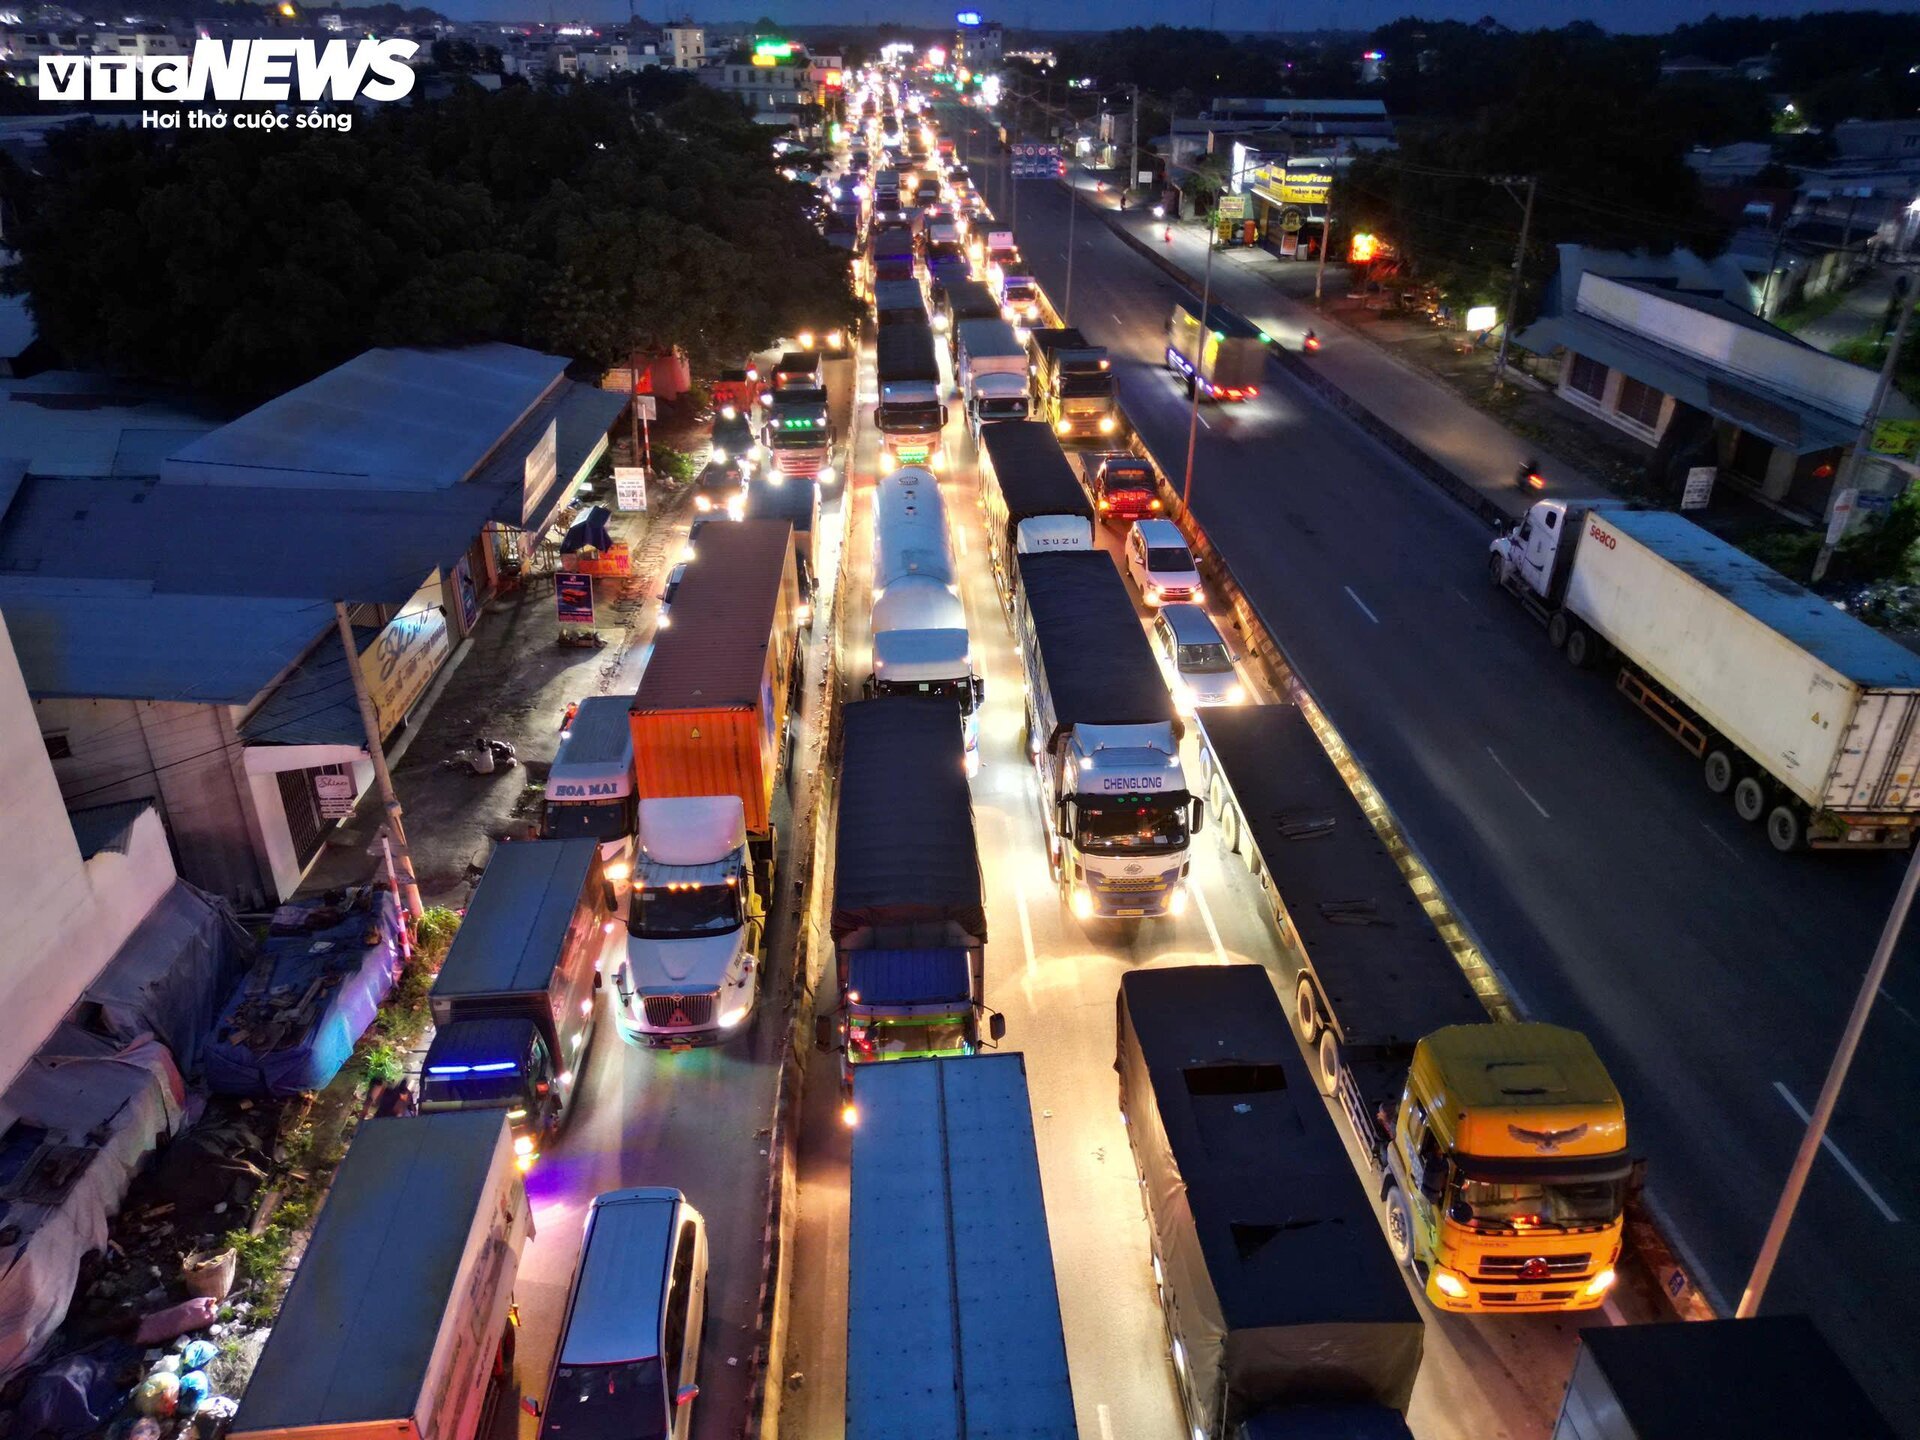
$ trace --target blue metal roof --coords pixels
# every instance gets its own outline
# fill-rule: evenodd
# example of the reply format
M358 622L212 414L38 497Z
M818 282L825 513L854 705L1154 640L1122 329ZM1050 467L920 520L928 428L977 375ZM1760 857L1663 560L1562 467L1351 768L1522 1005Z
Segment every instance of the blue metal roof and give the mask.
M375 349L267 403L176 452L162 467L162 477L173 483L308 488L444 490L470 477L563 378L565 360L503 343L449 349Z
M607 442L609 428L627 406L625 394L567 382L548 395L529 417L472 478L475 484L497 489L502 494L494 518L534 534L542 534L586 470L596 461ZM526 459L543 439L550 421L555 425L556 480L529 504L524 492Z
M336 626L240 727L240 736L250 744L343 744L365 747L365 730ZM356 643L363 654L380 633L376 628L355 626Z
M68 817L83 860L87 860L102 852L125 853L132 828L141 815L155 808L154 799L146 798L70 810Z
M1920 657L1675 512L1610 510L1603 513L1606 523L1633 538L1847 678L1867 688L1920 689Z
M555 756L554 766L630 763L632 754L632 732L629 714L630 697L621 695L596 695L583 698Z

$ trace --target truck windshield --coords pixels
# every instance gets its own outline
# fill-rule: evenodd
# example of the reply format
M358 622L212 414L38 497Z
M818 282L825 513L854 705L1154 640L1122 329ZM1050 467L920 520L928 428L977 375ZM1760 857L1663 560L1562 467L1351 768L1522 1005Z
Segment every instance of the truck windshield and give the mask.
M894 402L881 405L879 415L879 428L884 433L922 433L941 429L940 407L937 401L924 402Z
M875 688L876 694L882 696L919 696L954 700L958 703L963 714L970 713L973 707L973 685L968 677L958 677L950 680L932 681L877 681Z
M448 1073L430 1062L422 1075L421 1103L423 1109L517 1107L527 1100L528 1078L516 1067L507 1071L475 1073L470 1067L462 1067L465 1073Z
M818 448L829 443L827 428L823 425L813 429L775 429L770 436L773 449L805 449Z
M638 891L631 932L642 938L668 938L701 934L726 934L743 924L740 890L737 884L645 886Z
M1177 669L1186 673L1231 673L1234 667L1224 644L1212 643L1183 644L1178 647Z
M1023 397L997 399L984 398L977 402L978 413L984 418L1015 420L1026 418L1028 411L1028 401Z
M1521 1222L1530 1227L1586 1226L1611 1222L1623 1212L1624 1181L1616 1179L1548 1183L1526 1182L1496 1182L1460 1177L1453 1199L1469 1208L1473 1214L1466 1223L1505 1227Z
M542 1440L666 1440L667 1404L660 1361L653 1359L605 1365L563 1366L556 1369L541 1430Z
M1112 377L1109 373L1065 372L1060 376L1060 393L1063 397L1076 398L1103 398L1112 394Z
M1076 839L1081 848L1089 853L1126 854L1183 847L1187 842L1187 808L1184 795L1177 802L1166 796L1104 798L1089 803L1083 801L1077 806L1078 821Z
M973 1053L970 1027L965 1019L943 1019L936 1020L878 1020L850 1025L848 1057L854 1064L918 1057Z
M618 840L632 833L633 815L631 798L589 802L548 801L543 815L541 833L542 839L565 839L588 838L604 841Z

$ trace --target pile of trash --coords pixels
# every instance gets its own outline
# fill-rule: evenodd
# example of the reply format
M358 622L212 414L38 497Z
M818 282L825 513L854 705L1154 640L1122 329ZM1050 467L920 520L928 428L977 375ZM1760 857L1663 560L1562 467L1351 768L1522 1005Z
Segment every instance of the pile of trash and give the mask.
M1850 587L1838 595L1836 603L1848 613L1874 628L1889 632L1896 640L1920 635L1920 585L1890 579Z

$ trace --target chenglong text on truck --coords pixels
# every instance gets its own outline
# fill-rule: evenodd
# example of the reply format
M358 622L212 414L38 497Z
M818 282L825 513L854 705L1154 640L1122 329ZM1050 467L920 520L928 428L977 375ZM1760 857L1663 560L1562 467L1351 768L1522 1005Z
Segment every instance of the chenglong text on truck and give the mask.
M1709 790L1728 795L1742 820L1761 821L1774 848L1906 848L1920 812L1920 658L1676 514L1628 509L1616 503L1584 505L1541 500L1515 531L1492 542L1490 576L1546 625L1548 640L1578 668L1616 658L1615 686L1697 758Z
M1337 1096L1378 1174L1391 1243L1438 1308L1452 1311L1572 1311L1599 1307L1614 1281L1633 1161L1627 1152L1624 1106L1607 1072L1583 1035L1546 1024L1495 1024L1302 713L1290 705L1210 708L1199 716L1201 763L1223 847L1241 851L1260 880L1285 949L1298 966L1293 1017L1322 1089Z

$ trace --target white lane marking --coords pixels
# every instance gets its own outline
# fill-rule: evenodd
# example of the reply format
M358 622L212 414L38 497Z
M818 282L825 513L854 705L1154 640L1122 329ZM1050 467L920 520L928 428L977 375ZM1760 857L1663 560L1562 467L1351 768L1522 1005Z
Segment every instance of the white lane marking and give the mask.
M1462 591L1456 587L1450 587L1452 591L1462 602L1470 605L1474 602Z
M1371 621L1377 625L1381 623L1378 616L1374 613L1358 595L1351 586L1342 586L1346 593L1367 617Z
M1882 985L1878 993L1883 1000L1890 1005L1911 1023L1920 1024L1920 1020L1890 993Z
M1102 1403L1097 1405L1097 1418L1100 1432L1101 1440L1113 1440L1113 1433L1108 1405Z
M1202 888L1196 883L1190 883L1190 889L1197 905L1198 910L1211 941L1217 962L1223 965L1229 963L1220 934Z
M1499 758L1489 745L1486 750L1492 760L1543 818L1550 819L1550 813L1526 788Z
M1854 1165L1828 1136L1822 1136L1822 1146L1836 1161L1889 1223L1899 1223L1900 1217L1879 1195ZM1782 1082L1774 1081L1774 1088L1803 1124L1810 1123L1810 1115Z
M1199 414L1196 412L1199 424L1204 428L1210 430L1211 426L1204 414Z
M1117 324L1124 325L1124 321L1120 315L1116 312L1110 312Z
M1627 1323L1610 1294L1604 1301L1601 1308L1611 1325L1620 1326Z
M1738 848L1726 839L1708 822L1700 821L1702 828L1731 855L1737 860L1744 863L1744 858Z
M1026 960L1026 969L1029 977L1034 976L1037 972L1034 944L1028 907L1023 884L1016 875L1014 888L1020 929Z

